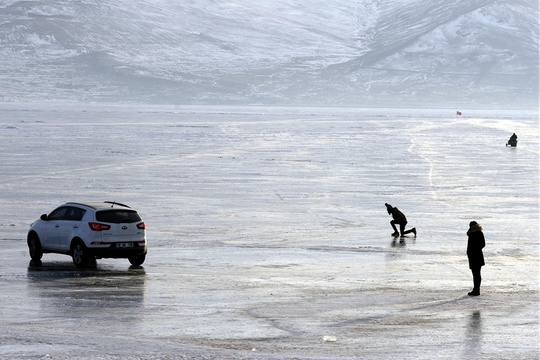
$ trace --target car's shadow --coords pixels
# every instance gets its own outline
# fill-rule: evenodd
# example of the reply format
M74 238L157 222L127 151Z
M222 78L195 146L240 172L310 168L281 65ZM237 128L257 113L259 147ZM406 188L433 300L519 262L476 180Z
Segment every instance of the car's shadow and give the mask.
M132 266L126 269L120 269L100 264L94 268L84 269L77 269L71 262L52 262L30 261L27 273L29 295L42 299L46 299L47 307L46 311L62 311L70 308L74 309L89 306L95 308L132 308L142 306L144 299L146 275L143 266Z
M127 270L122 270L114 269L109 266L99 265L95 262L90 264L89 268L81 269L77 268L70 262L44 262L41 260L30 260L28 267L28 272L42 272L45 274L59 275L72 274L76 274L79 276L96 276L105 274L114 276L114 274L126 275L126 271L132 275L144 275L145 273L143 265L135 266L130 266Z

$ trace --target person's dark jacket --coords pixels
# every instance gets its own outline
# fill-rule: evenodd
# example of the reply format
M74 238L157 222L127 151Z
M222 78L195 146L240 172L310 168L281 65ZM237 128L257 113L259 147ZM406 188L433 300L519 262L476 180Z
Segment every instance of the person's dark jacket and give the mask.
M398 224L407 224L407 220L405 216L398 208L394 207L390 210L390 212L394 221Z
M468 238L467 250L467 254L469 262L469 269L478 268L485 265L484 258L482 250L485 246L485 240L482 228L479 224L474 224L476 225L471 226L467 232Z

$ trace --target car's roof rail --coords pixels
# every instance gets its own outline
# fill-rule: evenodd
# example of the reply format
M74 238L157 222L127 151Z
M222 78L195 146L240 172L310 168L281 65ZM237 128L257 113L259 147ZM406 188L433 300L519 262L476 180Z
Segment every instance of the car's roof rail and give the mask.
M96 207L92 205L87 203L77 202L67 202L63 205L77 205L89 207L95 209L96 209Z
M104 203L112 204L111 205L112 208L115 205L124 206L122 207L132 208L129 206L118 202L112 201L104 201Z

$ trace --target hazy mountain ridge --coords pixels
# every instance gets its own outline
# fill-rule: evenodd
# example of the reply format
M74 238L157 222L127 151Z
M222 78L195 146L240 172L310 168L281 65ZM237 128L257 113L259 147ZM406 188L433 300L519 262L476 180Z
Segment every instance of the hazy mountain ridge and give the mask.
M536 107L538 102L538 3L533 1L459 0L371 1L311 0L309 4L286 0L267 2L261 0L228 2L207 0L179 3L173 0L100 2L88 0L37 1L0 1L0 101L132 102L182 104L253 104L355 106L385 106Z

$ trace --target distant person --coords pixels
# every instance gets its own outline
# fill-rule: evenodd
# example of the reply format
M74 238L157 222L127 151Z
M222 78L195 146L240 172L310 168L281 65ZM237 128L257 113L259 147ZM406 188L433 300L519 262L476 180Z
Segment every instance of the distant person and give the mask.
M517 136L514 132L513 134L508 141L506 145L506 146L511 145L509 146L516 147L517 145Z
M467 233L468 238L467 251L469 266L472 272L473 278L473 290L467 294L470 296L480 296L481 272L481 267L485 265L484 258L482 250L485 246L485 240L482 228L476 221L471 221Z
M402 236L412 232L416 237L416 227L409 230L405 231L405 227L407 223L407 220L405 216L398 208L394 207L387 203L385 203L387 210L389 215L392 215L393 219L390 223L394 231L395 232L391 235L396 237L401 235ZM400 225L400 231L397 231L396 224Z

